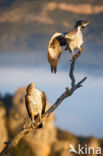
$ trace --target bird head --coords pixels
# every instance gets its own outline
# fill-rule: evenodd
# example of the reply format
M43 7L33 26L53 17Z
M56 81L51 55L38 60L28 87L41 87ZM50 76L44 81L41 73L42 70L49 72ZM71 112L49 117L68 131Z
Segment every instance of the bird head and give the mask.
M76 27L80 27L84 29L89 23L89 21L80 20L76 22L75 27L76 29Z
M34 92L35 85L36 84L32 83L28 85L26 90L28 95L32 95Z

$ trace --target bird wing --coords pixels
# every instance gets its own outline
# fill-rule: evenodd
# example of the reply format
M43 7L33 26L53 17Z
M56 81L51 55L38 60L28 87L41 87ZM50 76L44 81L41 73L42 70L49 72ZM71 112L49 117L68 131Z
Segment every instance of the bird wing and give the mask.
M46 103L47 101L45 92L42 92L42 114L46 113L45 112L46 107Z
M74 39L75 35L77 31L77 28L76 28L72 30L71 31L66 33L65 38L70 39Z
M62 51L61 46L65 45L66 41L65 39L65 35L61 33L55 33L50 40L48 46L48 60L51 66L51 72L55 72L56 74L57 68L58 61L62 53Z
M31 119L32 114L31 101L30 97L27 95L25 97L25 102L28 114Z

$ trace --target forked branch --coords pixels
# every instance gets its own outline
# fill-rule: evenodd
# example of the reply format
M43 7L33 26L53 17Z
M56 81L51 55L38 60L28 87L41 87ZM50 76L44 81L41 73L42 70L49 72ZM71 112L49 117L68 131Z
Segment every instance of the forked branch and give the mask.
M61 104L63 100L72 95L75 90L81 87L83 82L88 78L86 77L85 77L80 81L77 83L76 84L75 78L73 72L74 74L75 60L74 58L73 58L71 63L69 77L70 75L71 83L71 87L69 90L68 86L62 95L61 93L61 95L51 107L47 110L45 114L43 114L41 118L41 122L50 116L51 113ZM16 147L20 140L22 138L27 134L31 132L35 129L39 128L40 121L37 119L35 123L34 127L29 127L24 129L11 140L11 142L9 142L5 148L0 154L0 156L6 156L8 152L12 150L15 146Z

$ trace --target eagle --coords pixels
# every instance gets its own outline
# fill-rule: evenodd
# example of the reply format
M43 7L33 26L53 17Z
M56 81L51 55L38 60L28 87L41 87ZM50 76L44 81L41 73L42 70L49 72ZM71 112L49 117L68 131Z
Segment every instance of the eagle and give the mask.
M48 61L50 64L52 74L53 72L56 73L57 69L58 62L60 57L62 53L62 48L60 47L65 46L65 49L63 50L68 50L72 53L72 57L76 59L81 54L82 50L83 40L83 36L81 30L81 28L85 28L88 24L89 23L88 21L80 20L76 22L74 28L70 31L63 33L56 32L51 38L49 41L48 46ZM74 54L74 50L77 49L78 51L78 53L76 54Z
M41 117L45 112L47 100L46 97L45 92L39 90L35 88L35 84L33 83L32 83L28 85L26 89L25 102L25 103L29 117L30 117L32 122L31 124L32 128L35 123L35 119L39 119L39 121L41 121ZM39 128L42 128L42 123L41 123Z

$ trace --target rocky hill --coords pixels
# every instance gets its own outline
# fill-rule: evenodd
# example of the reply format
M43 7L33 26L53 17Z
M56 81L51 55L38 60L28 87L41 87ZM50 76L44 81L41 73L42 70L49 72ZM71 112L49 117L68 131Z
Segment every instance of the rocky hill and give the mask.
M45 0L46 1L38 0L4 0L0 1L0 52L17 51L32 51L44 49L44 50L47 49L48 40L53 33L57 31L64 32L70 30L73 26L76 20L81 19L89 20L90 21L90 25L88 27L85 32L86 34L86 38L88 45L89 48L100 49L103 45L102 46L103 38L102 40L103 32L103 19L102 21L103 15L103 2L102 0L96 1L98 0L78 0L80 1L74 0L66 0L62 1L62 0L57 1L51 0L53 1ZM98 36L99 33L99 38Z
M103 148L103 140L92 137L85 138L83 137L78 137L66 131L59 129L54 126L54 122L55 118L53 114L43 123L44 127L43 128L38 130L34 130L33 132L27 135L20 141L18 145L8 156L23 156L21 155L30 156L28 155L37 156L75 156L77 155L73 153L69 153L70 145L71 143L75 149L77 149L79 144L84 147L87 146L87 147L91 147L91 146L96 150L97 146ZM25 88L19 88L16 92L12 97L12 98L6 95L6 97L1 97L0 100L0 124L2 125L0 129L0 150L1 152L5 145L2 143L11 139L22 129L25 122L24 116L26 119L28 125L30 121L28 117L27 112L25 108L24 98L25 94ZM11 103L9 103L9 109L7 109L8 107L8 103L7 99L11 99ZM90 156L87 154L86 154L86 155ZM94 155L97 156L97 154Z
M1 124L0 129L0 153L5 146L6 145L2 142L6 142L4 141L8 140L8 135L6 125L6 111L1 102L0 100L0 126Z

